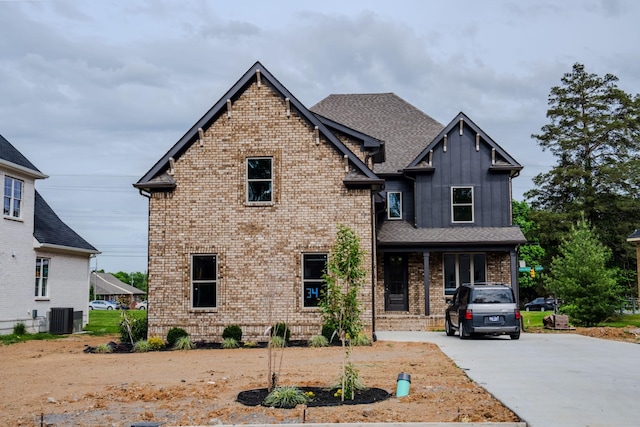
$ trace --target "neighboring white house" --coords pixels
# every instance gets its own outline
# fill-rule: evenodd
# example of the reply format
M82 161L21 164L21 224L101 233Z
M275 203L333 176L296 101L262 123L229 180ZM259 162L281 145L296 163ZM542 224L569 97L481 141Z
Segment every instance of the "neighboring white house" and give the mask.
M80 329L87 323L88 313L90 258L100 252L76 233L63 222L35 189L35 180L48 178L4 138L0 134L0 178L3 183L3 217L0 223L0 308L0 334L12 333L15 325L22 321L30 332L59 332L60 322L66 325L69 315L75 317L74 330ZM53 319L53 331L49 323L53 312Z

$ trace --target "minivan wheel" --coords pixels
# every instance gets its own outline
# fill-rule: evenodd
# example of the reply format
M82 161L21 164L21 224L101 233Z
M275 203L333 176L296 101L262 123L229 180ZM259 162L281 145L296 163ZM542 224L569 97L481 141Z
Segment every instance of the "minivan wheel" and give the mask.
M459 335L460 339L467 339L468 337L468 335L464 328L463 324L461 321L459 324Z
M453 336L455 332L454 331L451 325L451 323L448 317L446 318L445 319L445 331L447 336Z
M510 334L510 338L513 340L519 340L520 336L520 335L519 331L518 333Z

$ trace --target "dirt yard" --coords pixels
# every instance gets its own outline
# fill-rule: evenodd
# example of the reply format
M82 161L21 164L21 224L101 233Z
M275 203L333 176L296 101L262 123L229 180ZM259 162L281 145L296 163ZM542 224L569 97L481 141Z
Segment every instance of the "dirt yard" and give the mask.
M371 404L285 409L245 406L235 401L239 392L268 386L269 354L267 349L202 350L120 354L95 354L83 352L85 345L94 346L114 338L75 335L64 339L48 341L32 341L0 347L2 378L0 385L0 425L8 426L47 426L130 426L133 422L148 421L162 422L163 426L277 423L284 422L309 423L455 421L495 422L518 421L518 417L468 377L432 343L375 342L372 347L356 347L353 359L366 386L385 389L392 395L389 399ZM315 349L292 347L271 355L282 385L313 386L329 386L337 382L343 354L339 347ZM410 373L412 381L409 396L395 398L397 375L401 372Z

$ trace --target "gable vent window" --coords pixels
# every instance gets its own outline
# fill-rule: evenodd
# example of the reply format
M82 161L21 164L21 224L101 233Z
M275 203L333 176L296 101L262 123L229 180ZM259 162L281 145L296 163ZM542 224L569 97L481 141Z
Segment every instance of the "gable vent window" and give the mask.
M451 191L452 209L452 222L457 223L469 223L474 222L473 187L452 187Z
M273 159L270 157L251 157L247 159L247 202L252 203L271 203L273 200Z

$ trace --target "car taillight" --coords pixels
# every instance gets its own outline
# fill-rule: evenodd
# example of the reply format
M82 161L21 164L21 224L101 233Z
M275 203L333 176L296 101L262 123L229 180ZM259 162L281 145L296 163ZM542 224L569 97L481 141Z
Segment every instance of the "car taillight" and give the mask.
M521 319L521 315L520 311L516 309L515 312L515 316L516 320L520 320Z
M464 315L465 320L471 320L473 319L473 315L472 310L466 310L465 313L465 317Z

